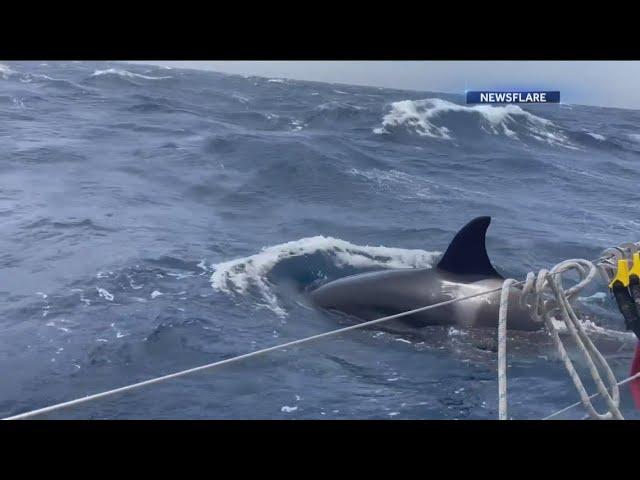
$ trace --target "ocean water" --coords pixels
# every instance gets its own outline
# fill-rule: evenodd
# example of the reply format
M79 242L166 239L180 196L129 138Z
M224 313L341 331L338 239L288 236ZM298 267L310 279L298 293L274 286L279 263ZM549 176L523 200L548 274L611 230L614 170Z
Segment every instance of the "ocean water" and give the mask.
M568 258L596 258L604 248L639 239L640 111L569 105L545 105L532 108L463 105L463 96L239 76L110 62L8 62L0 66L0 360L0 415L7 416L344 326L345 321L310 308L304 292L323 282L363 271L431 266L460 227L477 215L492 215L487 244L493 263L504 275L518 277ZM497 419L495 332L432 327L411 333L365 329L41 416L45 418L342 419ZM512 334L508 345L510 417L539 419L577 400L577 394L544 334ZM627 376L635 342L602 285L595 285L577 301L589 331L621 379ZM629 418L638 418L626 388L621 387L623 412ZM581 418L585 412L579 407L561 418Z

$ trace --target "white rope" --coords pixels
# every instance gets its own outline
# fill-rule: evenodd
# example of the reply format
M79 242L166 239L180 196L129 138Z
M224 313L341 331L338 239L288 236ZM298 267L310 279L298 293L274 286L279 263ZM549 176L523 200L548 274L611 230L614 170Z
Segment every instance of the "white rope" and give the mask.
M528 273L525 282L517 282L511 278L504 281L501 295L498 329L498 372L499 394L499 419L504 420L508 418L507 401L507 378L506 347L507 315L510 287L524 284L520 300L521 306L527 308L533 320L544 323L552 338L557 351L580 396L580 401L569 408L582 403L592 418L601 419L624 419L620 411L619 383L608 363L589 338L570 303L586 285L590 283L599 271L608 285L619 258L630 258L640 247L638 243L627 243L615 248L606 250L601 258L593 262L581 259L566 260L556 265L551 271L543 270L539 271L537 276L532 272ZM589 396L567 352L551 317L551 312L558 310L569 334L585 358L590 374L598 389L596 394ZM562 283L562 274L569 271L576 271L581 279L570 288L565 290ZM603 395L609 411L603 414L596 411L591 400L596 395ZM604 371L609 388L604 385L600 370Z
M225 365L270 352L324 338L391 320L458 302L500 291L500 287L489 290L466 296L411 310L327 332L270 347L216 362L158 377L110 390L42 408L4 418L2 420L16 420L30 418L42 414L47 413L128 391L152 384Z
M521 305L526 307L534 321L543 321L552 338L557 351L579 394L582 402L592 418L603 419L624 419L619 409L620 398L616 377L607 362L586 334L570 303L584 287L592 281L598 270L592 262L580 259L562 261L550 271L542 269L537 276L531 272L527 275L520 299ZM608 411L603 414L597 412L591 402L583 383L566 350L551 317L551 312L558 310L569 334L586 360L592 378L607 404ZM507 419L506 332L508 297L510 288L516 281L512 279L507 279L502 286L499 318L498 343L499 419L503 420ZM566 290L562 287L562 274L569 271L576 271L580 277L578 283ZM612 393L609 394L596 363L604 373Z
M560 410L559 410L548 416L543 418L542 420L548 420L559 415L568 411L582 404L582 400L574 403ZM640 379L640 371L634 375L627 378L621 381L616 384L618 386L622 386L636 379ZM597 392L588 397L591 400L601 394Z
M507 369L506 358L507 318L507 313L510 288L517 283L514 279L508 279L504 281L501 291L501 297L499 311L498 338L498 379L499 401L499 420L507 420L507 380L506 373Z
M530 274L525 281L506 280L502 287L492 289L430 305L338 329L266 348L216 362L177 372L79 398L4 418L1 420L16 420L30 418L80 404L132 390L171 379L229 364L270 352L305 343L369 326L462 301L502 291L500 308L499 335L499 365L502 365L502 374L499 374L500 404L505 407L500 409L500 418L506 418L506 322L507 304L503 304L503 300L510 287L525 285L523 292L527 291L526 285L530 280ZM570 298L577 292L576 285L564 293ZM563 271L552 271L546 275L550 278ZM595 261L604 260L601 258Z

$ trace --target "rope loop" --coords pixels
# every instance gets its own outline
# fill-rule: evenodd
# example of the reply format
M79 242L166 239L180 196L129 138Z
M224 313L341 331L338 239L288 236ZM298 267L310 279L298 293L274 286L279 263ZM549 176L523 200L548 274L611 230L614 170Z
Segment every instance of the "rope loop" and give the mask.
M506 334L509 292L512 287L522 288L520 304L526 307L533 319L545 323L568 370L580 394L581 400L593 418L623 418L618 408L620 399L618 387L640 377L640 373L618 383L606 361L598 351L586 334L570 303L600 270L608 286L610 280L609 276L615 269L618 258L631 258L633 253L640 250L640 242L605 250L602 257L592 262L580 259L567 260L558 264L550 271L544 269L535 274L529 271L525 281L521 282L508 278L501 287L487 290L406 311L257 350L211 363L146 380L4 418L3 420L13 420L29 418L158 383L218 367L286 348L299 345L399 318L494 293L501 292L498 329L499 403L500 419L507 419ZM585 356L592 376L598 387L598 393L588 397L581 381L572 364L550 316L551 312L556 310L560 313L569 332ZM604 396L609 410L606 414L598 414L589 400L600 394ZM565 291L563 287L562 274L571 270L577 271L579 278L577 283ZM596 362L605 372L611 395L603 384ZM547 417L552 417L579 404L574 404Z
M618 383L612 370L605 359L595 346L584 330L583 326L570 303L597 275L598 269L594 263L584 259L569 259L559 263L550 270L542 269L536 274L530 271L521 287L520 305L526 308L534 321L543 322L553 340L555 347L579 394L582 403L592 418L603 419L624 419L619 409L620 399ZM574 366L573 362L568 354L554 322L556 318L554 314L563 321L570 336L584 357L591 376L607 405L607 412L601 414L595 409L580 377ZM506 380L506 334L508 294L510 288L516 284L516 280L508 279L502 285L498 336L499 419L507 419ZM565 288L563 278L569 272L577 272L578 279L571 287ZM627 254L630 249L610 251L612 256ZM607 387L603 378L603 374L606 379Z

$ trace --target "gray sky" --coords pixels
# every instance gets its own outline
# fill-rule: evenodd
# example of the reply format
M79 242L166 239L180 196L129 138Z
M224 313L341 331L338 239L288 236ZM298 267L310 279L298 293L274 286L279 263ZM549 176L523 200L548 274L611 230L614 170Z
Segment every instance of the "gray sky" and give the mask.
M563 103L640 109L640 61L150 61L134 63L146 63L183 68L192 68L239 74L338 83L453 93L462 93L466 90L497 89L521 89L560 90Z

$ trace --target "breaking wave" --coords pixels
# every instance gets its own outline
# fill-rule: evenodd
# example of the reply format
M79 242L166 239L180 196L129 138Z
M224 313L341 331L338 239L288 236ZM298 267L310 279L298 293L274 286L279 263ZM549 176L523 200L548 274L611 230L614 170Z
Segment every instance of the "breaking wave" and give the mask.
M466 106L457 104L438 98L430 98L419 100L405 100L391 103L391 110L382 119L382 126L374 129L374 133L379 134L410 133L441 140L454 140L458 132L474 132L486 135L504 136L514 140L526 140L531 139L559 146L574 148L562 130L549 120L532 114L515 105L495 106L488 105Z
M280 305L269 276L276 266L288 260L313 255L320 255L334 267L340 268L349 267L361 270L373 268L418 268L431 267L433 260L441 253L414 249L407 249L378 246L362 246L353 244L344 240L322 236L315 236L264 248L257 254L247 257L220 263L213 266L214 271L210 278L213 289L229 294L245 294L254 289L265 303L264 305L280 316L285 316L286 312ZM323 271L317 271L318 277L323 277Z

